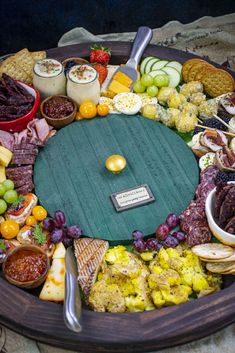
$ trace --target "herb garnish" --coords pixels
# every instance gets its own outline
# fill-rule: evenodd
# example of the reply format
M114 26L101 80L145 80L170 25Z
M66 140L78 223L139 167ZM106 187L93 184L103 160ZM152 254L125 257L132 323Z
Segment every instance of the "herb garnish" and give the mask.
M44 244L46 241L46 235L43 231L40 225L36 224L34 227L32 234L35 239L38 243L40 245Z
M24 197L23 195L19 195L19 196L15 202L11 205L11 209L17 210L20 205L21 205L22 201L24 201Z
M6 247L3 241L3 240L0 239L0 249L4 251L5 252L6 251Z

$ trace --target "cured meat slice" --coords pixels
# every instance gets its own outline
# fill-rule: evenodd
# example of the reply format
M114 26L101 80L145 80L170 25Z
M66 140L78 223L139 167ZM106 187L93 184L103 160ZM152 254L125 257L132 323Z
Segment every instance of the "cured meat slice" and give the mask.
M33 165L35 161L36 157L35 155L28 154L26 155L13 155L13 158L11 164L22 165L31 165L29 164Z
M228 221L228 220L234 216L235 216L235 186L232 186L227 192L227 193L223 202L220 209L219 218L219 222L222 227L224 227Z
M209 243L211 239L211 234L209 228L206 224L207 223L204 223L200 224L195 224L194 228L192 223L192 225L190 230L187 236L186 240L187 244L191 247L195 245L197 245L205 243Z
M201 183L208 182L214 182L215 180L215 178L219 170L219 168L217 166L213 165L214 166L209 166L201 172L200 178L201 182Z
M11 178L19 176L30 175L32 176L33 172L33 170L32 165L27 165L29 166L24 166L12 168L8 168L6 169L6 173L7 177L11 179Z
M225 232L226 231L231 234L235 235L235 216L233 216L227 224L225 228Z
M19 194L26 194L30 193L33 189L34 187L34 183L33 185L32 179L27 183L26 183L23 185L15 189Z
M86 299L88 299L91 289L91 288L95 281L101 264L104 258L105 254L108 249L109 245L107 241L96 239L85 238L82 238L74 241L75 255L77 260L78 272L78 281L85 295Z
M234 186L232 185L222 184L218 184L216 189L215 198L214 216L219 219L220 209L224 201L228 191Z

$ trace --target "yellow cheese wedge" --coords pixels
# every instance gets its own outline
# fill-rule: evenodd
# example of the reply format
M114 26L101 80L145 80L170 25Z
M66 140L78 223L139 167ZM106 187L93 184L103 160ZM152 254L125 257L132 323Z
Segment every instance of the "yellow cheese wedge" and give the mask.
M123 85L129 88L130 88L131 85L133 81L126 75L125 74L121 72L117 72L114 76L113 79L117 81Z
M2 146L0 146L0 164L4 166L5 167L7 167L9 164L11 160L13 155L11 151L6 148Z
M115 80L112 80L112 81L109 86L108 89L108 90L117 94L119 93L126 92L130 92L130 89L122 84Z
M57 259L57 258L52 261L52 264L47 277L40 294L39 297L40 299L45 300L51 301L60 302L64 301L65 293L65 259Z
M55 259L65 259L66 250L62 242L61 242L57 244L56 243L55 251L54 251L52 259L54 260Z
M1 165L0 166L0 183L6 180L5 167Z

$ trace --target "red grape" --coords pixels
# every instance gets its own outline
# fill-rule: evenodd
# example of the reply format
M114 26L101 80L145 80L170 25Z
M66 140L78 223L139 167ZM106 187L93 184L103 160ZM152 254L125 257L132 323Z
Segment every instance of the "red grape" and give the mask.
M167 247L171 248L171 247L173 248L177 246L178 244L179 246L179 241L174 237L170 235L164 240L164 245Z
M186 234L180 231L175 231L177 232L173 232L172 235L174 237L180 242L185 240L186 236L184 235Z
M166 224L161 224L156 230L156 237L157 239L162 241L166 239L168 235L170 230L169 229L168 225Z
M64 237L64 233L62 229L58 229L58 228L54 230L53 230L51 234L50 235L51 241L55 244L59 243L59 242L63 241Z
M76 225L71 225L73 226L69 226L67 229L67 236L70 238L78 239L83 233L81 229L81 228Z
M63 240L63 243L66 248L72 245L73 243L73 239L66 236L65 236Z
M158 245L159 243L157 239L155 238L149 238L146 242L146 248L149 250L153 250L153 251L158 249Z
M62 211L58 210L57 210L54 215L54 219L58 227L58 228L62 228L65 224L66 220L65 218L65 214Z
M168 226L170 230L176 227L179 223L179 219L176 214L172 213L170 213L167 217L165 222Z
M51 232L56 228L56 224L53 218L51 217L47 217L43 220L42 224L43 222L43 228L48 231Z
M143 239L144 235L142 231L138 230L136 230L132 232L132 236L135 241L138 240L139 240Z
M136 239L133 243L133 245L134 249L138 252L142 252L146 250L146 243L141 239L137 240Z

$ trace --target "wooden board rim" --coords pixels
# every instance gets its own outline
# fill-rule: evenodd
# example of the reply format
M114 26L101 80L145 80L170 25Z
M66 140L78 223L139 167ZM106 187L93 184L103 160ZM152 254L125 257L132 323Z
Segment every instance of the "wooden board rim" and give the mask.
M221 291L206 297L180 305L142 313L130 313L120 314L98 313L83 309L84 327L82 333L76 334L68 330L63 323L62 306L54 303L40 301L38 298L15 287L0 278L0 288L2 303L0 311L0 322L19 333L40 341L65 348L87 352L135 352L152 351L186 343L206 336L218 330L235 321L235 303L234 299L235 289L235 282ZM49 57L57 58L61 60L66 57L79 56L88 56L90 42L76 45L51 49L47 51ZM182 62L196 56L191 54L174 49L165 47L151 45L145 50L145 55L155 55L161 58L174 59ZM113 50L113 56L128 57L131 49L131 42L102 42L107 46L111 46ZM229 71L235 78L235 74L228 70ZM216 63L215 66L221 67Z

